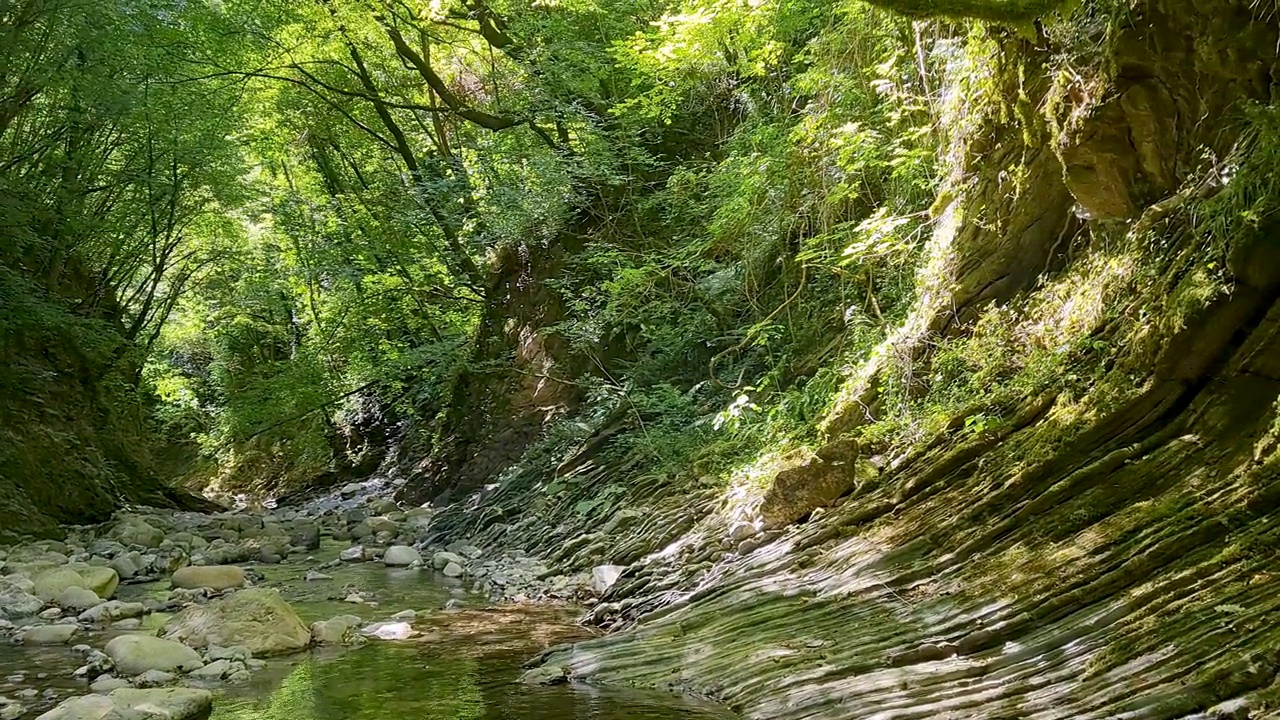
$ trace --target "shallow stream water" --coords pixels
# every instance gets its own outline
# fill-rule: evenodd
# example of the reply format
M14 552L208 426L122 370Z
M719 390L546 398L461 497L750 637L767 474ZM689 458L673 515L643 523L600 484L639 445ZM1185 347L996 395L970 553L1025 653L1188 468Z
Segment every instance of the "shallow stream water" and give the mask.
M421 636L402 641L371 640L361 647L321 647L299 655L273 660L246 685L216 686L212 720L676 720L706 720L735 717L717 706L664 693L574 685L530 686L518 682L523 661L547 647L589 635L573 621L580 611L571 607L525 605L492 607L465 591L457 582L429 570L393 570L372 562L324 570L334 579L307 583L301 578L314 563L255 567L267 578L263 585L280 589L306 623L343 614L356 614L368 623L387 619L403 609L418 611L413 627ZM70 677L82 659L68 647L32 648L0 646L0 692L6 695L24 688L55 689L60 697L87 692L87 682ZM121 586L118 596L127 600L167 596L167 584ZM342 602L348 588L374 598L378 607ZM101 648L112 634L102 633L73 641ZM153 633L167 618L149 615L145 625ZM328 547L319 560L337 553Z

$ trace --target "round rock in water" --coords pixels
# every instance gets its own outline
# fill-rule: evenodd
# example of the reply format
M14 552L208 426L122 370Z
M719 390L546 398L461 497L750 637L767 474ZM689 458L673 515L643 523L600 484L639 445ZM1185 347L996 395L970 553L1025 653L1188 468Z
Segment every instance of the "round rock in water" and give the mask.
M379 622L362 629L360 634L370 637L386 640L402 640L410 638L417 634L408 622Z
M210 565L208 566L190 566L178 569L172 576L172 587L177 588L188 589L209 588L216 591L221 591L243 586L246 581L246 573L242 568L228 565Z
M86 588L76 587L70 587L63 591L56 599L56 604L64 609L82 611L95 607L103 602L95 592Z
M202 667L204 663L199 654L193 649L175 641L144 635L121 635L108 642L104 649L106 654L110 657L118 672L128 676L140 675L151 670L158 670L164 672L188 672Z
M435 570L442 570L451 563L460 565L464 562L461 556L451 552L443 551L434 554L432 558L432 564Z
M388 566L400 567L409 566L417 563L421 563L422 559L418 551L411 547L402 545L388 547L384 555L384 564Z
M311 636L314 643L320 645L333 645L342 644L346 641L351 630L360 624L360 618L353 616L339 616L328 620L314 622L311 627Z
M212 645L246 647L255 656L260 657L297 651L306 648L311 642L311 632L277 590L251 587L205 605L190 606L169 620L164 629L165 638L200 648Z
M57 625L39 626L30 628L23 636L23 645L58 645L67 644L79 630L78 625Z

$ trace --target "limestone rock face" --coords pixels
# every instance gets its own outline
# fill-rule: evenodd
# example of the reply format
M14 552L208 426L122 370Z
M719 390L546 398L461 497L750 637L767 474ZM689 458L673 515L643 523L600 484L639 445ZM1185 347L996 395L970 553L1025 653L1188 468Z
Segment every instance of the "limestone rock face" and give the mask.
M276 590L252 588L240 591L207 604L189 607L170 619L164 628L164 637L201 649L210 645L247 647L256 658L304 650L311 643L311 631Z
M104 649L121 675L134 676L153 670L164 672L187 672L200 668L204 664L199 654L192 649L174 641L146 635L121 635L108 642Z
M171 580L174 588L194 589L203 588L209 588L216 591L222 591L243 586L246 580L246 573L242 568L228 565L211 565L207 566L190 566L181 568L174 573Z

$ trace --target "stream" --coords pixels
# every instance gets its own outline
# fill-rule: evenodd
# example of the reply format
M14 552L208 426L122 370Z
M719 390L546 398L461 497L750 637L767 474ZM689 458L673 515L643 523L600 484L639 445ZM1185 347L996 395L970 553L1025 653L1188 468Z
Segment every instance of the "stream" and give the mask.
M466 591L460 582L428 569L393 569L378 563L354 563L326 569L333 579L306 581L303 576L316 562L336 556L343 544L328 541L312 561L269 565L244 563L265 577L258 585L278 588L306 623L352 613L366 622L382 621L407 608L418 612L412 627L421 634L409 640L370 640L362 645L317 647L297 655L271 659L245 683L232 685L184 680L184 684L214 691L213 720L642 720L731 718L736 716L712 704L659 692L569 684L542 686L518 683L524 661L551 645L591 636L575 622L582 608L564 605L534 604L495 606ZM32 710L20 717L35 717L63 698L87 693L88 681L72 677L83 657L68 646L40 647L0 644L0 696L25 698ZM128 601L158 600L170 594L168 581L119 586L118 598ZM109 630L79 636L76 642L99 648L120 631ZM155 633L169 617L163 612L148 615L138 632ZM334 599L353 589L376 600L377 607ZM31 697L34 691L43 693L44 701Z

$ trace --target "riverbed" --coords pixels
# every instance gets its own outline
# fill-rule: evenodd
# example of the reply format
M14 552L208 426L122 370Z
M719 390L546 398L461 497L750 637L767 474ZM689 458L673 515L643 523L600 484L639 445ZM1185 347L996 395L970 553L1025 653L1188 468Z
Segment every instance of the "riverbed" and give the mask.
M374 562L345 564L324 569L330 579L307 581L306 573L336 554L343 544L329 542L313 557L283 564L244 564L262 575L260 586L279 588L305 623L353 613L369 624L413 609L413 637L402 640L369 640L355 646L321 646L297 655L271 659L245 683L230 685L184 679L183 684L213 690L215 698L211 720L655 720L731 718L733 714L707 702L659 692L568 684L545 686L519 683L523 662L550 646L591 636L575 622L583 608L567 604L493 604L461 583L429 568L396 569ZM0 695L23 697L29 712L21 717L35 717L63 698L87 693L88 681L71 677L83 658L69 647L34 647L0 645ZM162 599L170 593L167 581L121 586L117 595L124 600ZM120 631L105 631L83 635L75 641L99 648ZM148 615L138 632L155 632L168 618L163 612ZM354 592L367 602L354 604L343 599ZM29 697L34 690L44 698Z

